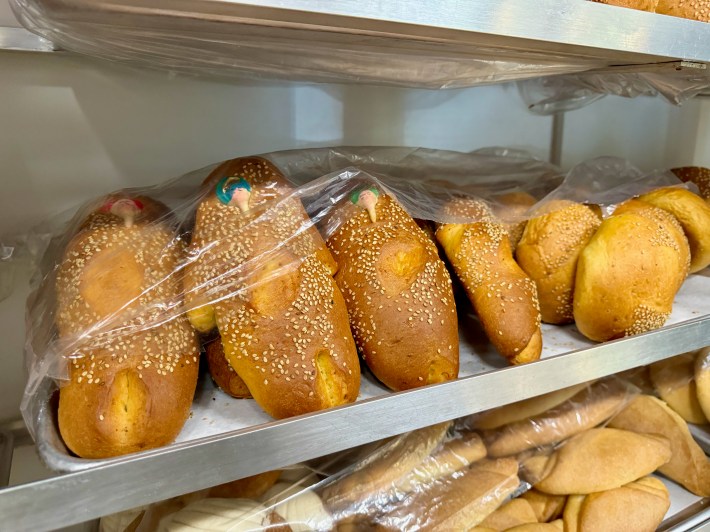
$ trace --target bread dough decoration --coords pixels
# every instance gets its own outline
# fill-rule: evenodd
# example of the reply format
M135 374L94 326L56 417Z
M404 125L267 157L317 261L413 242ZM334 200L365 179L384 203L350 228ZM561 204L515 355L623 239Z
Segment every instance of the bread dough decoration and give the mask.
M216 195L220 202L226 205L237 206L243 214L249 209L249 202L251 197L252 187L243 177L236 176L221 178L216 187Z
M109 213L123 218L125 227L132 228L135 218L145 209L143 204L139 199L119 198L113 198L105 203L100 210L103 212Z
M366 189L355 191L351 196L352 203L366 210L367 211L372 222L376 223L376 212L375 207L378 201L380 194L378 190L374 186Z

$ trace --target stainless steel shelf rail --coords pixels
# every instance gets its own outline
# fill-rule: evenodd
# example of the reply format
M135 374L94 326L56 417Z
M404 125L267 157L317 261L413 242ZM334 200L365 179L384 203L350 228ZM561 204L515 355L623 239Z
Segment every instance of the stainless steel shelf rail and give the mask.
M197 443L186 443L123 458L95 468L0 490L0 514L7 530L42 530L71 525L109 514L321 456L412 430L648 364L684 352L706 346L710 337L710 314L655 331L544 359L526 366L511 367L420 389L391 394L326 411L249 428L213 437Z

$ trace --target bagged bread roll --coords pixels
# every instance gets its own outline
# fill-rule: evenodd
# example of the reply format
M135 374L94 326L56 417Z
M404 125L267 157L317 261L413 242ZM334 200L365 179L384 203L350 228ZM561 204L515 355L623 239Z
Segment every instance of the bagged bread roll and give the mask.
M670 496L664 484L655 477L645 477L616 489L585 495L570 495L564 511L564 524L566 532L618 531L654 532L661 523L670 506Z
M710 467L707 456L695 441L689 431L686 422L662 401L652 396L642 395L637 398L620 413L610 421L609 426L636 432L641 434L662 435L670 442L671 450L670 460L659 468L659 472L680 484L693 493L700 496L710 496Z
M513 403L472 416L467 423L476 429L495 429L511 423L528 419L543 413L567 401L592 383L583 383L575 386L553 391L549 393Z
M269 510L251 499L230 499L206 498L195 502L176 512L169 515L162 520L158 528L158 532L180 532L188 530L195 532L201 531L208 532L252 532L256 530L261 530L272 523Z
M710 415L710 347L706 347L698 351L696 356L694 368L695 385L697 399L706 418Z
M564 509L567 498L563 495L551 495L540 492L534 489L530 489L520 496L527 501L535 514L536 518L538 522L546 522L554 520L561 516Z
M667 438L650 434L644 434L612 428L591 429L572 438L550 456L537 456L530 460L544 460L544 466L541 480L535 483L534 487L539 491L555 495L586 494L613 489L622 486L649 474L671 460L671 445Z
M618 413L634 395L626 384L616 379L612 378L597 382L583 389L574 396L558 406L531 418L515 422L491 431L483 431L484 439L489 455L493 457L514 455L523 451L556 443L598 425Z
M701 197L686 189L674 187L666 187L649 192L640 196L640 200L662 209L673 215L680 223L690 246L690 265L689 274L702 270L710 264L710 206Z
M318 495L310 490L304 490L296 494L288 496L274 502L273 512L294 532L328 531L333 529L334 525L333 518L324 506L322 501Z
M500 223L495 220L489 208L483 202L460 198L449 203L445 209L447 215L473 218L481 221L465 224L443 224L437 229L436 236L457 276L461 281L487 336L498 352L514 365L539 359L542 348L542 337L540 327L540 314L537 291L534 283L514 261L507 233Z
M573 312L572 303L577 262L579 255L601 223L600 217L590 208L584 205L565 200L550 202L545 209L547 213L529 220L516 251L516 259L519 265L536 284L540 305L542 320L547 323L558 324L573 322Z
M213 171L204 184L205 197L197 210L191 245L193 259L184 272L191 324L202 333L217 327L226 359L258 404L272 416L280 419L356 401L360 382L359 362L350 330L345 302L332 277L336 265L320 236L312 225L299 200L289 196L292 190L275 167L261 158L244 158L226 162ZM234 391L228 379L225 391Z
M519 487L519 480L517 476L518 464L515 459L508 459L489 460L485 459L477 462L462 472L414 491L375 518L377 525L376 530L400 531L405 530L439 531L464 530L477 525L505 501Z
M70 343L69 381L60 388L58 417L59 429L65 443L72 452L83 458L105 458L162 446L174 440L187 419L197 383L199 347L185 316L164 320L162 307L179 306L182 285L176 272L184 256L184 244L175 234L165 206L147 197L112 196L86 218L68 245L57 273L55 288L57 301L56 324L59 338Z
M710 201L710 168L698 167L694 167L683 167L675 168L671 170L681 181L694 183L698 188L700 196L704 198L706 202Z
M696 353L692 352L660 361L651 365L649 369L649 374L655 390L665 402L687 422L698 424L704 424L708 422L699 402L694 374Z
M365 362L376 377L392 390L403 390L457 378L459 365L458 325L450 278L434 244L395 200L373 188L355 191L352 197L353 205L343 206L338 214L344 221L327 241L340 268L335 278L345 298L356 343Z
M581 254L578 261L573 299L573 312L576 325L581 333L594 341L605 341L645 332L663 326L670 315L674 298L688 272L689 262L689 249L687 241L677 220L666 212L633 199L621 205L612 216L604 220Z

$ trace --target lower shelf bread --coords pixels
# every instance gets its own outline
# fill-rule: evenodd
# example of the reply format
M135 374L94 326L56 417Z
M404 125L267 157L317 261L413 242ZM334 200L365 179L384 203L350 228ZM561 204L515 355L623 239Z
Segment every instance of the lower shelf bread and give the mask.
M327 457L279 472L270 472L107 518L103 523L102 531L183 530L375 531L406 530L540 531L551 530L578 531L617 530L651 532L683 518L683 512L695 511L693 505L709 494L704 487L710 482L710 462L688 431L686 422L649 388L648 367L631 374L606 378L571 390L568 394L557 392L536 398L543 410L536 412L529 399L524 406L535 415L526 419L512 419L509 413L521 405L502 406L497 417L510 423L481 430L476 423L491 427L491 411L407 433L379 444L354 461L352 452ZM516 435L523 442L493 457L490 444L498 441L496 434ZM597 406L603 398L616 397L612 408L601 409ZM549 437L530 437L534 432L547 433ZM588 414L593 410L601 412L596 418ZM577 430L570 428L577 419Z

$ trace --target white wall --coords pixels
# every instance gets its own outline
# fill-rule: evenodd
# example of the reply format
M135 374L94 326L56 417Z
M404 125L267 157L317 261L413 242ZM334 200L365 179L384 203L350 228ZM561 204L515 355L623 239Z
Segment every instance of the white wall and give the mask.
M190 79L174 79L162 72L136 71L123 67L58 53L34 54L0 51L0 238L20 232L48 215L115 188L156 183L211 163L235 156L297 147L348 144L405 145L464 150L494 145L525 147L544 158L548 153L552 119L528 114L513 87L487 87L450 91L429 91L355 86L240 83L231 84ZM659 100L606 98L590 107L567 114L563 165L569 166L592 156L613 154L630 158L645 169L687 162L703 147L696 142L698 103L676 109ZM0 391L0 420L15 417L23 383L22 358L24 280L10 299L0 302ZM710 139L710 126L705 119L702 139ZM710 109L704 104L704 116L710 116ZM675 134L685 127L684 136Z

